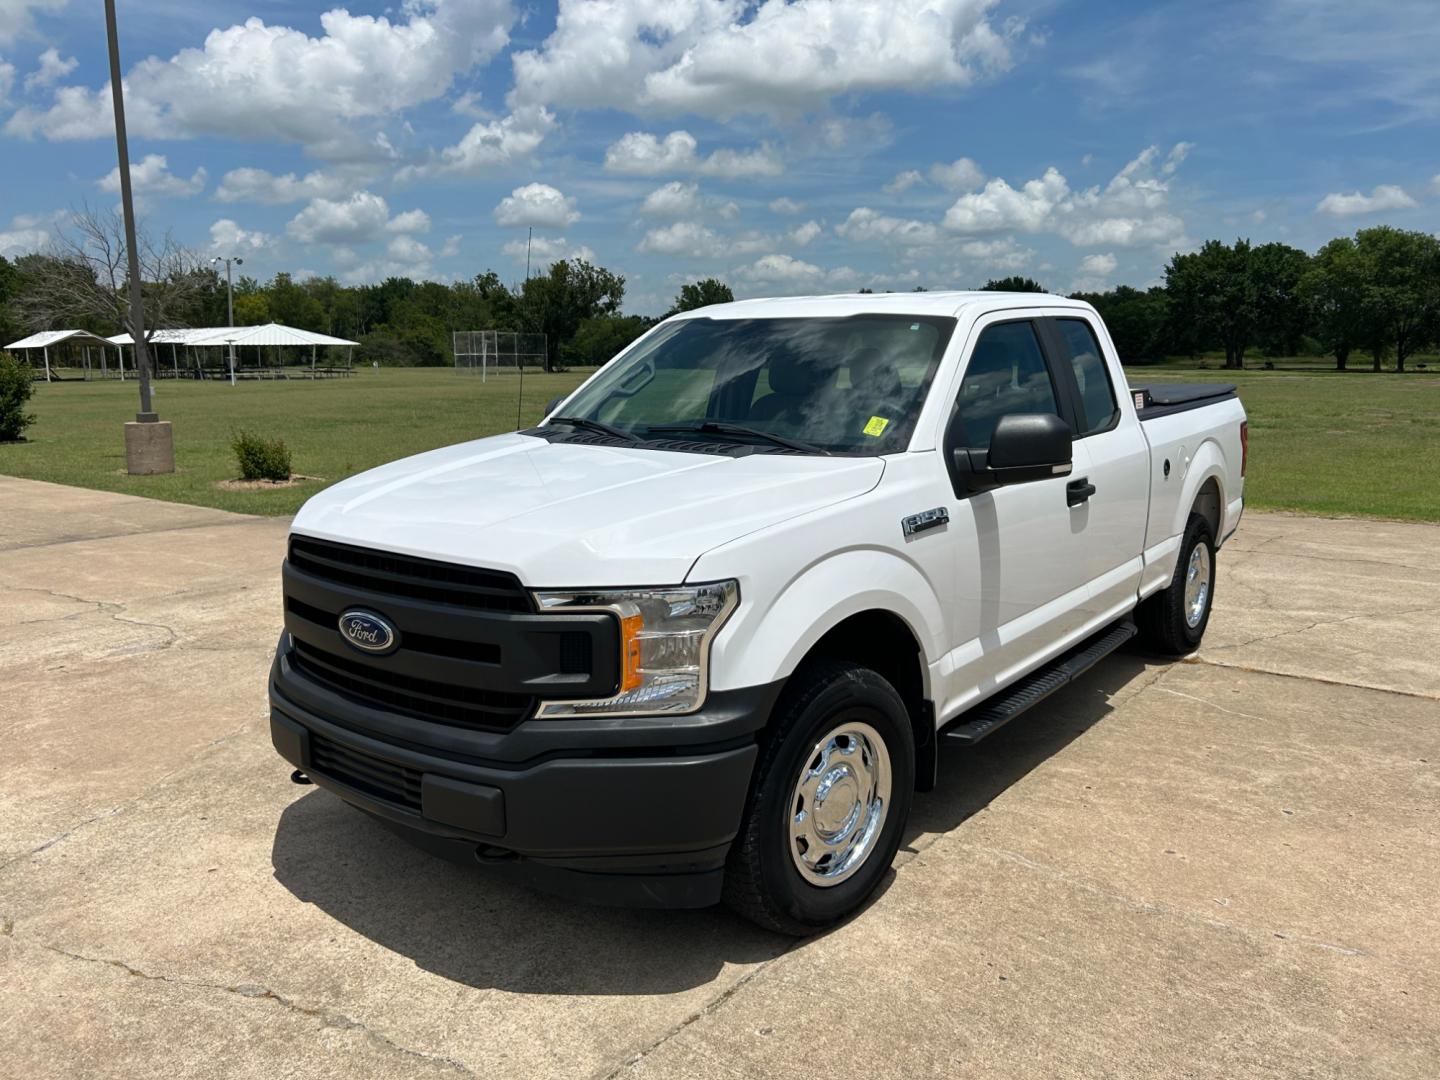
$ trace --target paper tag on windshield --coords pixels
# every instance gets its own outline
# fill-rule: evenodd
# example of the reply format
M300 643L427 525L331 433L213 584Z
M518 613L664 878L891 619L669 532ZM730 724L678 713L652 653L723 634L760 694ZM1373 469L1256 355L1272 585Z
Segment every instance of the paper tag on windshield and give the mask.
M889 419L876 416L871 416L863 429L863 433L868 436L874 437L878 437L882 435L889 423Z

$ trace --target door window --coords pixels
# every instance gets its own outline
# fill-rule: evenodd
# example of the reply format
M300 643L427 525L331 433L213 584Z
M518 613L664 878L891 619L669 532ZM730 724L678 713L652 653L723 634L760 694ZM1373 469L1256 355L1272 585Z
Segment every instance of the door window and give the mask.
M1118 407L1105 363L1097 340L1088 322L1080 319L1054 319L1056 327L1069 355L1071 365L1080 394L1082 414L1079 418L1080 438L1109 429L1118 416Z
M961 384L959 406L968 448L988 448L994 429L1002 416L1013 414L1060 414L1055 391L1033 324L1027 320L995 324L985 329L978 340Z

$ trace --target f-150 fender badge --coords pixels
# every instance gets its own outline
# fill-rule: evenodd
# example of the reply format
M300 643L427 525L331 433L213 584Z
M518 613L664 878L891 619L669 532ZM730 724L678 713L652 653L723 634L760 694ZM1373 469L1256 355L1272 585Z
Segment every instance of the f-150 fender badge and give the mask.
M922 532L942 526L947 525L949 521L949 513L947 507L936 507L902 518L902 528L904 536L908 538Z

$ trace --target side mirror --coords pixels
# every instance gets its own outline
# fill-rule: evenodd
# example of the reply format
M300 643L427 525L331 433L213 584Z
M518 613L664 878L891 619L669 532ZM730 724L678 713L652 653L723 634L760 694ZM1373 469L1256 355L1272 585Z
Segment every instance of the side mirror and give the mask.
M565 399L567 395L562 394L556 396L549 401L545 407L543 416L549 416L554 412Z
M998 483L1005 484L1035 481L1068 474L1072 471L1072 444L1070 426L1056 414L1015 414L1001 417L993 433L987 457L986 465Z
M957 498L1011 484L1030 482L1069 474L1072 470L1072 446L1070 426L1055 414L1012 414L1001 417L992 434L988 451L962 446L963 428L957 412L946 441Z

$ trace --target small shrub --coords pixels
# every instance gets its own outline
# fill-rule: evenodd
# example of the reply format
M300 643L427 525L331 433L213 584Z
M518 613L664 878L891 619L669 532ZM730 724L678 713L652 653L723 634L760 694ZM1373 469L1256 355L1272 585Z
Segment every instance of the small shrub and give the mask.
M23 410L33 391L33 378L30 366L17 360L11 354L0 352L0 442L17 441L23 438L24 429L35 421L35 416Z
M291 472L291 453L282 439L271 439L251 434L242 430L233 437L231 444L239 465L241 477L246 480L262 480L281 481L289 479Z

